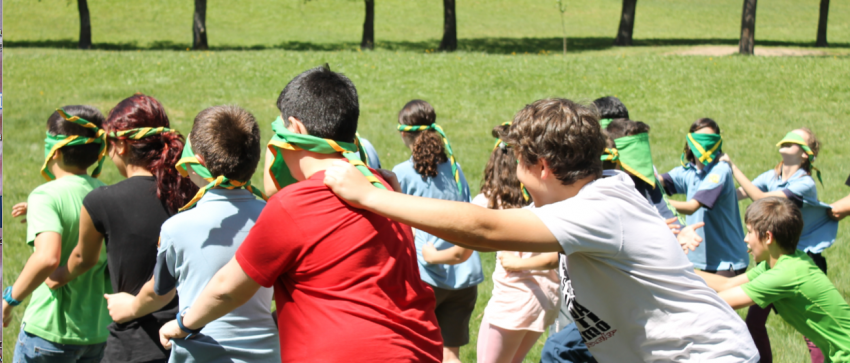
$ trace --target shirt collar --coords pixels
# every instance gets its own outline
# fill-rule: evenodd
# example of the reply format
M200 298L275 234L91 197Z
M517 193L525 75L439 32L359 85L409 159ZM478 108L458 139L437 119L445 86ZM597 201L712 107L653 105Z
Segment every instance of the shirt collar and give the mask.
M227 201L233 202L234 201L241 201L257 199L251 192L242 188L229 190L227 189L211 189L206 192L202 198L198 201L197 206L208 202Z

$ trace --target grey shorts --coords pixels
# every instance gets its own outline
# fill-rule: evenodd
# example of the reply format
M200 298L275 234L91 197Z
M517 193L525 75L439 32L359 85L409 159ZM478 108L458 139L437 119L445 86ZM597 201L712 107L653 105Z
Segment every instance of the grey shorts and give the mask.
M435 312L441 331L444 347L459 347L469 343L469 322L475 306L477 298L477 286L456 290L449 290L431 286L434 291L436 300L436 307Z

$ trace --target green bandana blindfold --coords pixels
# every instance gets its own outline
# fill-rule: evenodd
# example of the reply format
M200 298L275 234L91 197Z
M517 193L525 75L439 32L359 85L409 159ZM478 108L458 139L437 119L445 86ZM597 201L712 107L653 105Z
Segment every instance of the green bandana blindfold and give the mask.
M96 132L95 137L86 137L79 135L52 135L46 131L45 146L45 161L41 169L41 175L49 181L57 179L48 168L48 162L60 148L67 146L74 146L90 144L100 144L100 148L95 168L92 173L92 177L98 177L101 173L103 162L107 152L106 143L106 134L103 129L99 128L93 123L79 117L70 115L60 108L56 110L67 122L71 122L92 130Z
M331 154L340 153L353 165L377 188L387 189L371 172L365 164L365 152L359 142L359 138L355 137L355 143L348 143L325 139L309 135L295 133L288 130L284 125L282 117L278 117L272 124L274 134L268 145L269 150L273 153L274 159L269 171L270 176L278 190L296 182L282 156L282 150L304 150L321 154Z
M624 170L646 182L655 188L656 184L651 153L648 132L635 135L623 137L614 140L616 147L615 149L606 148L601 158L604 161L610 161L618 164Z
M397 125L398 131L409 132L416 132L429 130L433 130L439 133L441 137L451 164L453 175L457 185L459 194L462 194L462 184L460 180L459 169L458 171L456 160L453 154L453 151L446 135L442 128L435 123L428 125Z
M614 120L610 118L604 118L599 120L599 123L601 127L601 129L605 130L609 124Z
M775 146L779 147L783 144L796 144L800 146L809 157L809 162L812 168L816 173L818 180L823 184L821 177L821 173L813 164L816 158L816 157L806 141L802 136L792 131L785 135L781 141Z
M687 143L696 160L704 165L708 165L713 162L716 158L722 155L722 137L718 134L688 133L686 137ZM683 166L687 167L687 165L684 152L681 157L681 162Z
M229 179L223 176L213 177L210 171L200 163L192 149L188 136L181 155L181 159L176 163L175 167L180 174L184 177L189 177L189 170L188 165L197 174L210 183L199 190L197 194L185 205L178 211L183 211L193 207L205 194L209 190L217 187L227 189L235 189L243 187L264 200L268 200L268 197L261 191L253 187L249 181L239 181Z

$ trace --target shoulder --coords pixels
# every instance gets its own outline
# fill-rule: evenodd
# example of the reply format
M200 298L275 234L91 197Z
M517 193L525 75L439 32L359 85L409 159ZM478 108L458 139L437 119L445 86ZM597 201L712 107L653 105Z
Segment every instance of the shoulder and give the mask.
M397 174L401 172L406 172L413 171L413 163L411 159L408 159L396 165L392 168L392 171Z
M719 162L717 162L712 168L709 173L718 173L716 174L725 173L730 173L731 175L731 167L727 162L723 161Z

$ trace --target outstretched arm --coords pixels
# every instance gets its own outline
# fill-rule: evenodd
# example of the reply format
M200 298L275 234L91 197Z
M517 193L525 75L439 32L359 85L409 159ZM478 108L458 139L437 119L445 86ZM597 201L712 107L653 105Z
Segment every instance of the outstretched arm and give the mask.
M157 295L154 288L155 284L155 279L151 278L142 288L139 293L135 296L124 292L112 294L106 294L107 306L111 317L117 323L122 323L133 320L160 310L173 300L176 295L176 289L173 289L164 295Z
M90 215L85 207L82 207L80 217L79 239L77 245L74 249L69 257L66 265L59 268L50 275L46 282L49 288L54 289L61 287L92 268L96 265L100 257L103 239L103 235L99 232L96 229Z
M835 202L831 205L832 209L830 211L830 216L835 220L839 221L844 218L850 215L850 195L849 195Z
M749 197L754 201L768 197L772 197L773 196L787 198L787 197L783 191L764 192L753 184L750 180L731 160L728 154L724 154L719 160L727 162L730 166L734 177L740 186L740 190L737 191L738 199L742 199L742 197Z
M324 182L342 199L357 208L365 209L424 231L460 246L475 249L492 249L514 251L545 252L557 252L562 250L556 238L535 214L526 209L491 210L467 203L411 196L375 188L355 168L345 161L336 161L326 172Z
M502 252L498 254L499 260L505 270L510 271L535 270L550 270L558 267L559 259L558 252L547 253L523 259L509 252Z
M234 257L216 273L201 293L183 318L183 325L189 329L198 329L230 312L244 304L254 296L261 286L247 275ZM160 330L160 337L162 345L168 350L171 346L170 340L186 337L188 334L179 327L176 321L172 320L164 325Z
M749 282L749 279L745 273L731 278L698 270L695 270L696 274L704 279L709 287L713 289L719 293L739 286Z
M429 243L424 246L422 250L423 259L430 264L442 264L455 265L467 261L472 254L473 250L457 246L453 246L443 250L437 250L432 243Z
M694 199L689 200L684 202L673 200L669 200L670 205L674 207L679 213L687 215L691 215L695 213L702 205L700 202Z

